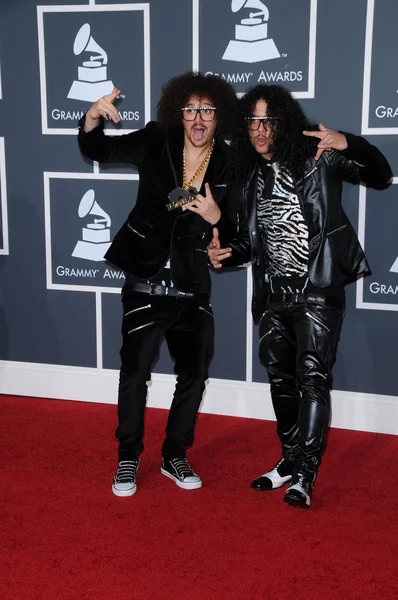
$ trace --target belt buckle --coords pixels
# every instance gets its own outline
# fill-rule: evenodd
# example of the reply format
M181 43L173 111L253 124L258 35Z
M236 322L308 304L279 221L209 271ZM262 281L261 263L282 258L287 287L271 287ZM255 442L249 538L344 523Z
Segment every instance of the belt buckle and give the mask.
M150 295L158 295L162 296L164 295L168 295L169 291L169 288L160 284L151 283L150 286Z
M300 299L300 292L290 293L283 292L282 295L282 303L299 303Z
M298 294L295 294L283 292L282 295L282 302L285 303L293 303L298 301ZM292 298L293 295L293 300Z

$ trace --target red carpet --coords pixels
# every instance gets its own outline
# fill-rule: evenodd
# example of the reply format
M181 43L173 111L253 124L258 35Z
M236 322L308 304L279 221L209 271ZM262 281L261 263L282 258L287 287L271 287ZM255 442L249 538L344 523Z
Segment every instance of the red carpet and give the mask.
M282 502L283 489L263 494L250 489L250 481L278 458L275 423L200 414L195 445L188 457L205 482L202 490L184 491L160 474L160 451L167 412L153 409L147 411L146 449L141 462L136 496L117 499L110 490L116 463L116 443L113 436L116 416L116 406L0 396L1 424L1 474L2 518L0 577L1 600L103 600L107 599L144 600L337 600L398 599L397 546L398 487L396 482L398 437L334 430L330 433L328 450L319 474L310 510L295 509Z

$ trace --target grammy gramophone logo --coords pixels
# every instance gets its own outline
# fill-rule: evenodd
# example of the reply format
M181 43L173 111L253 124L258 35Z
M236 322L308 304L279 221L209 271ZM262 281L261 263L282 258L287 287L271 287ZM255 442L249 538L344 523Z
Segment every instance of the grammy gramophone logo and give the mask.
M101 208L95 200L95 193L93 189L89 189L83 196L79 204L78 211L78 216L82 219L88 219L82 229L82 237L77 243L72 253L73 257L85 259L98 262L104 260L104 255L111 244L110 233L111 220L109 215Z
M268 30L269 10L261 0L232 0L231 5L232 12L236 13L243 9L255 9L257 12L252 11L235 26L235 39L230 41L222 57L223 60L251 63L260 62L281 57L273 39L268 38Z
M91 35L90 25L86 22L79 30L75 38L73 49L74 55L79 56L85 52L92 53L88 57L90 60L83 60L82 64L78 67L78 78L73 83L70 89L67 97L70 99L81 100L92 102L96 101L104 95L112 92L114 85L112 81L107 79L107 69L108 57L106 52L97 43ZM83 58L88 56L84 54Z

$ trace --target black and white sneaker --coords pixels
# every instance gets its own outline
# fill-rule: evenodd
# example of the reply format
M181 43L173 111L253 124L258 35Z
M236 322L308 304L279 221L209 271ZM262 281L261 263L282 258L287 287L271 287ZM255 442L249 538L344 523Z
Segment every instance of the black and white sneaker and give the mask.
M202 481L199 475L196 474L191 468L186 458L175 458L170 460L164 459L162 460L161 473L167 477L175 481L176 485L181 488L189 490L192 489L197 489L202 487Z
M270 490L280 488L292 479L293 467L293 463L283 458L272 468L272 469L258 478L251 483L251 488L262 491Z
M285 494L284 501L292 506L304 508L309 508L311 503L311 497L316 474L305 472L298 472L293 475L291 483Z
M139 465L139 459L127 461L120 461L117 471L112 484L112 491L117 496L125 497L134 495L137 489L136 480L136 476Z

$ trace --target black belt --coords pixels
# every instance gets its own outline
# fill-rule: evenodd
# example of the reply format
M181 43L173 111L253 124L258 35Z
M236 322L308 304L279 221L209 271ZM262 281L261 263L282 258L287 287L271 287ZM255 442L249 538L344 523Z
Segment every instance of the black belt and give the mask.
M266 303L309 303L321 305L326 305L333 306L339 308L343 307L343 303L341 299L333 296L324 296L315 294L307 293L308 294L300 293L272 293L267 296Z
M129 283L125 285L127 285L129 291L135 291L145 293L152 295L168 296L179 297L193 297L196 295L192 293L185 293L181 291L174 287L169 287L158 284L134 283Z

